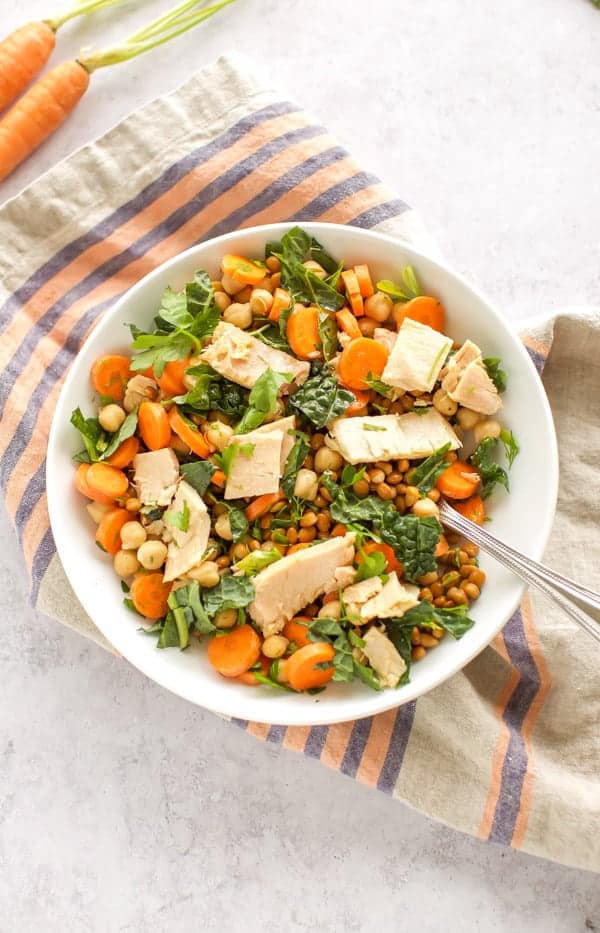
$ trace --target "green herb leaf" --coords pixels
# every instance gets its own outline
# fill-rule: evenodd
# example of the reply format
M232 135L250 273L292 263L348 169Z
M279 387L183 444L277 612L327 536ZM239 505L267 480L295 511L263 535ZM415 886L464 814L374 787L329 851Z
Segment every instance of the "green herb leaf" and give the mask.
M216 471L216 467L208 460L203 460L180 465L180 471L186 481L191 486L202 496L206 493L212 477Z
M281 333L278 325L269 324L251 332L252 336L260 340L267 345L279 350L289 353L290 349L288 341Z
M169 612L165 618L162 629L159 635L157 646L160 649L180 646L180 636L178 627L172 612Z
M235 430L237 434L247 433L259 427L265 420L267 416L276 412L279 392L282 385L290 383L293 378L292 374L275 372L268 368L257 380L250 393L248 401L248 408Z
M494 459L497 446L497 439L492 437L486 437L479 444L469 459L480 473L482 482L482 499L488 499L497 484L501 485L510 492L508 473Z
M337 343L338 329L335 317L331 314L324 311L318 311L318 331L321 342L322 350L324 358L327 361L333 357L337 351Z
M282 286L289 290L294 300L315 304L326 310L339 310L344 302L344 298L333 285L325 281L301 264L308 258L314 258L331 276L336 274L338 266L316 241L312 241L310 237L298 227L294 227L282 237L281 250L277 255L281 262L281 278ZM285 330L280 331L285 337Z
M214 458L228 478L230 471L234 459L238 451L238 445L230 443L222 450L220 454L215 454Z
M339 486L325 473L322 478L322 483L332 497L333 501L330 505L330 513L334 521L346 524L357 522L381 522L386 511L390 509L390 505L376 496L371 495L360 498L350 489Z
M369 388L381 395L395 401L398 395L398 390L393 387L389 386L384 383L372 373L369 373L365 380Z
M106 459L116 452L122 443L134 435L137 427L138 418L137 409L127 415L118 431L113 434L110 439L107 446L103 452L101 459Z
M106 435L97 419L93 418L85 418L78 406L71 414L70 422L80 433L85 446L85 454L78 454L77 459L82 462L94 462L100 459L102 451L106 445Z
M507 387L507 377L505 372L502 367L500 358L484 358L483 362L489 375L497 389L501 393L505 391Z
M293 394L289 398L289 405L310 421L316 428L321 428L334 419L341 416L351 404L356 401L354 394L350 391L341 387L333 373L322 371L316 375L312 376Z
M450 443L448 443L437 450L411 471L408 476L408 483L418 488L420 492L425 494L432 490L437 480L446 469L448 465L444 458L450 449Z
M500 433L500 439L504 447L506 457L507 457L509 468L512 466L516 457L520 451L520 447L512 432L507 429L502 429Z
M343 269L343 262L338 263L324 248L315 238L311 238L310 245L310 258L319 263L324 270L328 273L330 283L332 277L338 277Z
M197 382L193 389L184 395L173 398L177 405L191 410L196 413L204 413L210 410L217 410L233 417L240 417L246 409L248 404L248 392L240 386L223 378L209 366L204 363L186 370L188 374L197 377Z
M387 294L391 297L399 301L409 301L421 294L421 290L416 276L412 267L407 265L401 273L402 284L399 285L389 280L382 280L378 282L376 286L378 290Z
M247 532L249 525L244 509L236 507L229 507L229 515L230 525L233 537L233 543L237 543L243 535Z
M361 548L359 548L359 553L361 557L361 561L358 566L358 570L356 578L356 583L376 576L380 576L385 573L387 562L386 557L382 551L373 551L368 554Z
M375 432L386 432L387 428L383 426L380 426L367 423L363 423L362 428L364 431Z
M411 638L413 625L404 623L405 616L400 618L386 619L385 622L386 634L394 646L405 662L406 669L399 682L398 687L402 686L410 681L410 674L412 663L412 643Z
M165 519L166 523L180 530L185 533L189 530L189 526L190 510L187 502L184 498L182 512L175 512L167 511L165 514Z
M431 628L435 627L442 628L454 638L459 639L474 625L474 621L467 616L468 608L462 605L449 609L439 609L424 600L403 615L401 619L403 625L408 626L409 631L415 626L423 628Z
M243 609L253 601L255 594L254 586L251 580L245 576L224 576L215 587L203 590L202 600L204 608L211 619L221 611L228 609Z
M413 582L419 577L436 569L438 564L434 555L442 530L440 523L433 517L420 518L413 515L400 515L395 509L388 508L383 513L381 519L374 522L384 542L392 546L398 560L402 563L406 580Z
M302 437L298 437L287 458L281 483L281 487L289 500L293 496L296 479L299 471L310 450L310 444Z
M381 691L382 687L375 673L372 668L361 663L354 659L353 660L354 673L360 680L372 689L377 691Z
M259 550L252 551L241 560L235 564L235 569L240 570L246 575L251 576L259 572L266 567L280 559L282 555L276 548L269 550Z

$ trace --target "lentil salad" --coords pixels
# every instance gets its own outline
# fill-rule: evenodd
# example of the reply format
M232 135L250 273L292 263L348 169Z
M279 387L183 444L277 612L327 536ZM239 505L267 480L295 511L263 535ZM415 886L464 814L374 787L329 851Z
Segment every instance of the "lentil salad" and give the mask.
M346 268L297 227L267 247L264 260L226 255L216 278L199 271L182 292L166 291L151 332L132 327L132 355L106 355L95 362L90 375L100 403L97 418L85 418L78 408L71 418L86 446L77 459L76 486L88 498L99 547L111 554L128 604L160 646L186 648L193 637L208 642L208 658L219 674L249 685L264 684L283 689L320 691L329 681L360 679L374 689L399 686L409 680L411 663L420 660L446 636L461 637L473 624L467 613L485 581L474 545L442 534L436 502L442 494L472 520L485 521L485 501L497 483L508 489L508 474L497 458L503 446L510 466L518 450L515 439L495 418L506 382L499 360L486 358L471 340L459 346L444 334L445 314L439 300L422 294L414 270L404 269L398 283L386 280L374 285L366 265Z

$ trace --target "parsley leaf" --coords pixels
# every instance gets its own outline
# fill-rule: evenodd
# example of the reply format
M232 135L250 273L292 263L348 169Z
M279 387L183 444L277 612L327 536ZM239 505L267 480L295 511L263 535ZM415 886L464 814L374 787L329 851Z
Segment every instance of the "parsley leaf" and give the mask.
M500 439L504 446L505 454L507 458L509 467L512 467L514 460L520 451L520 447L513 434L507 429L502 429L500 433Z
M275 372L269 368L257 379L250 393L248 400L248 408L236 428L236 434L248 433L261 425L265 420L267 416L276 412L279 392L282 385L290 383L293 378L292 374Z
M372 689L378 691L382 690L382 687L377 676L371 667L363 664L354 659L353 662L354 673L360 680Z
M431 491L440 475L445 471L448 465L444 458L450 448L450 443L447 443L432 454L410 472L407 479L409 484L418 488L421 493L425 494Z
M359 552L361 560L356 577L356 583L376 576L380 576L386 571L387 559L382 551L374 551L367 553L360 547Z
M502 368L500 358L484 358L483 361L489 376L500 393L505 392L507 385L507 377L505 372Z
M275 253L281 261L281 285L290 292L294 300L315 304L324 309L332 311L339 310L344 303L344 298L330 282L323 280L302 264L309 258L314 258L332 277L337 275L338 266L319 244L298 227L294 227L281 238L280 251ZM283 329L281 334L285 336Z
M100 459L105 459L111 456L120 446L123 442L134 435L137 427L138 418L137 409L127 415L118 431L113 434Z
M100 459L101 453L98 448L104 449L106 445L106 435L97 419L93 418L85 418L78 406L71 414L70 422L80 433L86 450L73 458L82 462L94 462Z
M482 480L482 499L488 499L497 484L502 485L509 492L509 479L506 470L496 463L494 457L498 442L496 438L486 437L479 444L469 459L479 472Z
M409 301L421 294L421 289L414 271L411 266L407 266L401 273L402 284L399 285L389 280L382 280L377 282L377 290L382 291L398 301Z
M365 381L369 387L379 394L391 400L397 400L399 390L387 385L372 373L369 373L366 378Z
M276 547L269 550L259 550L252 551L242 559L235 564L235 569L241 571L246 575L254 575L272 563L280 559L282 555Z
M351 391L340 386L334 374L328 371L323 370L311 377L289 398L289 405L310 421L316 428L322 428L329 422L342 415L350 405L357 400Z
M281 482L281 486L286 496L291 499L293 495L297 476L300 469L310 450L310 445L302 436L297 438L287 458Z
M214 454L214 458L228 478L230 471L234 459L238 451L238 445L230 443L222 450L220 454Z
M170 525L180 530L185 533L189 530L190 509L186 499L184 499L182 512L175 512L167 511L165 514L165 521Z
M196 490L199 495L203 496L208 488L212 477L216 471L216 467L208 460L202 460L180 465L180 471L187 483Z

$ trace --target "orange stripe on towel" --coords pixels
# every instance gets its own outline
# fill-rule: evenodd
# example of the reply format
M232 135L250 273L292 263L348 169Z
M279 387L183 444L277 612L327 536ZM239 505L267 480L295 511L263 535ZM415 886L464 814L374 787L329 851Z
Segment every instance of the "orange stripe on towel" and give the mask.
M247 727L246 731L251 735L262 740L266 740L268 734L271 728L270 724L250 722Z
M283 747L289 750L299 752L303 752L309 735L311 730L310 726L296 726L292 727L288 727L283 740Z
M358 780L371 786L376 786L388 753L398 709L392 709L373 717L371 729L356 775Z
M350 722L340 723L331 725L328 730L327 738L321 753L320 760L329 767L338 770L340 769L355 722Z
M488 838L492 828L494 816L500 793L502 778L502 769L509 743L510 733L507 724L502 720L507 705L520 679L520 673L513 667L511 675L499 695L494 707L494 713L499 722L499 734L497 739L491 766L491 778L483 814L478 831L479 838ZM502 653L508 662L508 656L503 649Z

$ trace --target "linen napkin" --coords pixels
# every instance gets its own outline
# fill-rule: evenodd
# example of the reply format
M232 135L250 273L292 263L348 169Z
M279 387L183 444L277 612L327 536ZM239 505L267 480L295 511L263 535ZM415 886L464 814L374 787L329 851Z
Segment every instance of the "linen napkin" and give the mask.
M229 56L198 73L178 91L137 111L100 139L59 164L0 210L0 332L0 480L31 578L33 604L41 611L110 648L76 600L57 557L48 520L44 479L47 435L64 374L87 333L108 306L159 263L202 240L241 227L276 221L329 221L382 230L431 250L426 232L411 209L362 168L302 109L259 85L241 58ZM582 868L600 870L600 650L563 616L533 597L528 597L493 644L459 674L420 700L371 718L333 726L307 728L238 723L251 734L315 758L462 831ZM600 418L595 403L595 362L600 356L600 312L560 317L523 339L544 377L558 430L562 472L558 517L546 558L549 563L600 588L600 547L594 521L599 495ZM580 424L586 425L586 445L579 444Z

